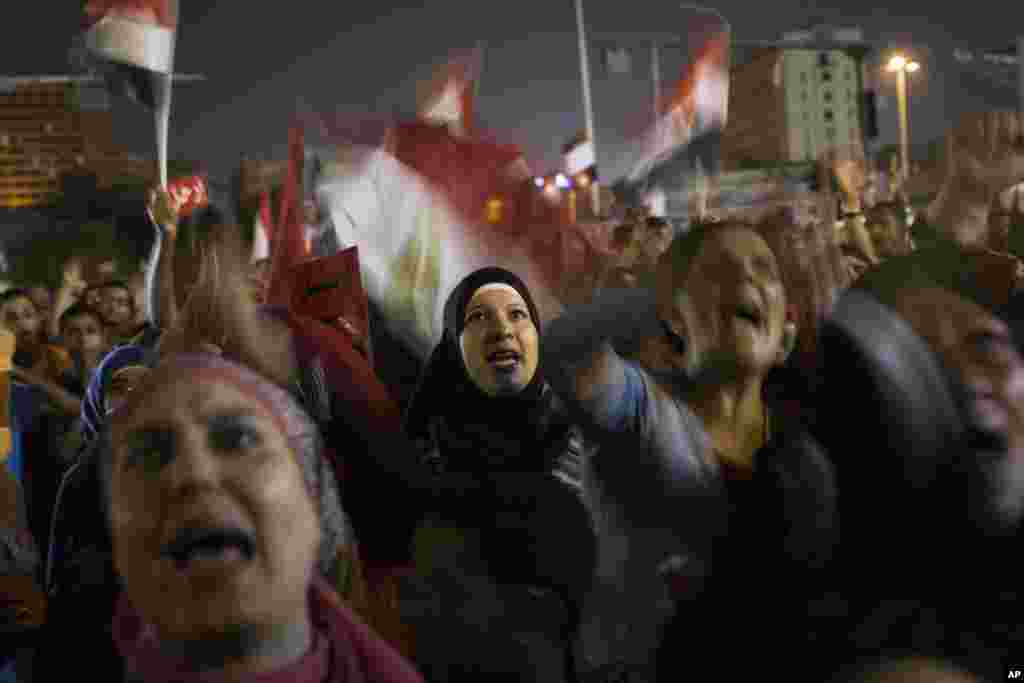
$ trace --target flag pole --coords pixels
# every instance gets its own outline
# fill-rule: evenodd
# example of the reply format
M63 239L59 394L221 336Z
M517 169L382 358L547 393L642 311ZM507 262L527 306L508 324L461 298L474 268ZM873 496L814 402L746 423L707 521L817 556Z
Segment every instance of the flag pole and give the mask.
M594 125L588 50L586 39L584 15L582 0L575 0L581 70L582 87L586 132L596 161L597 153ZM598 182L594 182L590 185L591 193L592 208L595 216L600 215L600 195Z
M172 78L170 74L160 80L162 80L163 95L160 99L160 104L155 112L158 167L160 187L166 190L168 181L168 150L169 124L172 90Z
M653 83L654 101L654 122L656 126L658 122L658 117L661 110L661 85L660 62L659 46L656 41L652 41L651 46L652 79Z

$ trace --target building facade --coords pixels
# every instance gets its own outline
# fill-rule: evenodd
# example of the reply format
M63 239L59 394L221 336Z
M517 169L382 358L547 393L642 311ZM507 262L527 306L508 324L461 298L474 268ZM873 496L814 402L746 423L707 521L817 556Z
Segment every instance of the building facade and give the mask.
M858 29L816 29L788 33L781 42L755 51L750 58L733 68L730 87L730 116L723 140L723 159L727 169L736 169L748 164L815 161L830 150L851 145L863 145L865 138L864 78L863 63L868 50Z
M36 207L51 204L61 195L61 178L86 170L95 177L99 188L108 187L122 177L142 178L155 182L155 161L132 156L114 144L113 119L105 93L97 88L83 88L73 83L20 83L0 91L0 208Z

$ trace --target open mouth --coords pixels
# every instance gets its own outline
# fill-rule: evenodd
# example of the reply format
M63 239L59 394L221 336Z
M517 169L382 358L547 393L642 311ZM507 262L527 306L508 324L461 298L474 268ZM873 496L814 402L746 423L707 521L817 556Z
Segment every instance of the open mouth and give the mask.
M493 352L487 355L487 361L494 367L503 369L514 368L520 363L522 359L520 354L514 350L506 349L501 349Z
M252 535L242 529L225 527L189 527L179 532L172 541L165 546L162 554L171 559L179 570L183 571L197 569L217 569L252 559L255 551L255 541Z

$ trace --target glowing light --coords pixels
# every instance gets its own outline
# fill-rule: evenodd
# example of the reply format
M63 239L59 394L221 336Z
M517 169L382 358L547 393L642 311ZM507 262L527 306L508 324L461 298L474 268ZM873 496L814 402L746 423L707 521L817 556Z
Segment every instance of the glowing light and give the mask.
M543 188L545 185L545 179L542 177L535 177L534 182L535 186L539 188Z
M590 177L586 174L580 174L575 180L577 185L583 188L589 187L590 182Z
M555 180L557 187L564 189L571 187L571 182L564 174L558 173Z
M906 58L901 55L894 55L887 64L887 69L892 72L896 72L905 68L907 64Z
M912 62L907 63L905 67L906 71L910 73L917 72L920 68L920 64L916 62L910 61Z

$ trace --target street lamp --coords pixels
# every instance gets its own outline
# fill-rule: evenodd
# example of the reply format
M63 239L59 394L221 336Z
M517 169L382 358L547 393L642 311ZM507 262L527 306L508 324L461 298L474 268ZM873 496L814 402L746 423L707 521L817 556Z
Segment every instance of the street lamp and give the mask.
M917 72L920 68L920 64L901 55L894 55L890 60L887 66L887 71L897 73L898 106L899 112L900 134L901 173L904 184L909 178L909 134L908 127L907 74Z

